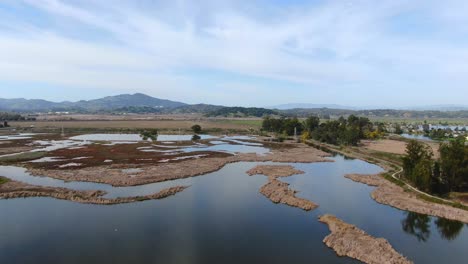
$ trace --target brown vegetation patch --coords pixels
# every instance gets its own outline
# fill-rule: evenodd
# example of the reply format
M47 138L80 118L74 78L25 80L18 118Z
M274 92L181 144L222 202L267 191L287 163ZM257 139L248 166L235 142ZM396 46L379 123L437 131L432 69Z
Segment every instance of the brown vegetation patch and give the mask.
M29 197L50 197L58 199L74 201L74 202L90 204L111 205L115 204L128 203L156 199L162 199L166 197L174 195L179 192L180 192L187 188L186 186L178 186L164 189L157 193L149 195L141 196L118 198L109 199L101 197L106 194L106 192L97 190L98 191L81 191L57 187L49 187L37 186L15 181L8 181L0 185L0 199L26 198Z
M263 162L267 161L280 162L300 162L307 163L332 161L326 158L329 154L314 148L306 146L302 144L289 144L288 146L274 149L268 155L258 155L254 153L241 153L234 155L217 152L210 152L208 157L203 157L195 159L180 160L176 162L154 162L160 159L153 153L136 154L139 158L130 158L135 150L135 146L118 146L122 151L118 152L102 151L98 159L104 164L104 160L109 159L114 161L112 165L104 165L80 168L71 168L53 169L50 167L40 168L34 167L38 165L29 165L29 170L33 175L44 176L70 181L86 181L104 183L110 184L116 186L122 186L139 185L202 175L219 170L224 166L229 163L244 161L249 162ZM96 160L97 153L82 152L83 149L78 149L74 154L66 157L79 156L93 156ZM122 169L131 168L136 166L142 170L132 175L122 172ZM69 155L65 153L71 150L63 150L63 152L52 152L51 155L56 156ZM183 155L190 155L201 154L197 152ZM77 162L92 162L84 159ZM138 160L141 159L146 159L149 157L155 160ZM119 155L123 157L119 160ZM42 166L51 166L46 164ZM163 158L167 159L168 155Z
M300 170L296 170L293 166L287 165L259 165L246 172L250 176L259 174L264 175L271 177L286 177L298 174L303 174L304 172Z
M371 194L371 197L379 203L389 205L399 209L448 219L468 223L468 211L456 208L446 205L429 202L420 199L412 192L407 192L402 188L386 180L379 175L370 175L351 174L344 176L354 181L377 187Z
M297 207L307 211L312 210L318 207L318 205L306 199L296 197L295 195L297 192L289 188L289 184L277 180L277 177L286 177L298 174L303 174L304 172L296 169L292 166L288 165L259 165L246 172L249 175L259 175L259 174L268 176L268 181L265 185L260 188L259 192L269 199L275 203L282 203L293 207Z
M82 157L88 157L75 161L81 165L71 168L64 167L63 169L70 169L75 170L83 168L101 166L108 160L112 160L112 164L130 164L134 166L149 164L155 164L170 159L174 159L171 163L183 162L176 158L198 155L202 155L208 158L216 158L233 156L230 154L221 152L201 151L188 153L178 152L174 149L174 153L156 152L146 152L137 148L144 147L151 147L152 149L161 151L172 150L171 148L162 148L154 147L148 143L136 143L134 144L117 144L113 145L97 144L88 145L78 149L72 149L66 148L53 151L47 154L48 157L61 157L60 161L34 163L28 164L28 167L38 169L61 169L60 167L73 161L73 158ZM172 144L169 146L183 146L183 144Z
M375 238L353 225L346 223L332 215L324 215L319 218L319 221L327 224L331 232L323 241L326 245L334 250L338 256L347 256L361 261L365 263L373 263L377 264L386 263L413 263L393 249L393 248L387 240L383 238Z
M261 193L275 203L282 203L293 207L297 207L302 209L308 211L312 210L318 207L318 205L306 199L300 198L294 195L298 192L289 188L289 184L280 181L273 177L270 177L268 183L261 187L259 191Z

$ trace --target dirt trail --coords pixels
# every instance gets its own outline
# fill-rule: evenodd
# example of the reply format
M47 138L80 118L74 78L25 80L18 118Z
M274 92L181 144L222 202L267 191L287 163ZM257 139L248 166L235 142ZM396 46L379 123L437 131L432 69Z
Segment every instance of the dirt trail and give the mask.
M334 250L338 256L347 256L361 261L365 263L379 264L386 263L413 263L406 258L393 249L393 248L387 240L383 238L375 238L353 225L346 223L332 215L324 215L319 218L319 221L327 224L331 232L323 241L326 245Z
M26 198L29 197L50 197L58 199L74 201L80 203L90 204L109 205L135 202L156 199L162 199L166 197L174 195L179 192L183 191L188 186L178 186L164 189L157 193L149 195L130 197L109 199L101 197L107 193L103 191L81 191L57 187L49 187L37 186L15 181L9 181L0 185L0 199Z
M372 198L379 203L389 205L399 209L443 218L468 223L468 211L456 208L446 205L429 202L420 199L412 192L407 192L402 188L388 181L379 175L348 174L345 177L354 181L377 187L371 194Z
M294 169L294 167L289 165L259 165L248 171L247 170L247 174L251 175L258 175L260 174L268 176L268 181L265 185L260 188L259 192L269 199L275 203L282 203L293 207L297 207L302 209L308 211L312 210L318 207L318 205L306 199L300 198L294 195L298 192L289 188L289 184L281 181L277 180L278 177L286 177L299 174L303 174L305 172L298 170Z

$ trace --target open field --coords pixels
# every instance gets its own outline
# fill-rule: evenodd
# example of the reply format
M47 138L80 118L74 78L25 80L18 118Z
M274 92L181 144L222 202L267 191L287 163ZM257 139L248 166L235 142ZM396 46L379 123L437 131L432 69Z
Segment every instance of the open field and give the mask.
M387 139L381 140L366 140L362 141L363 148L371 150L401 155L405 154L407 142L403 141ZM439 143L435 142L430 142L428 141L423 143L425 143L431 147L435 158L439 158L438 148L439 150Z
M228 130L243 131L247 131L251 128L255 129L259 129L261 125L261 119L245 119L241 120L225 119L193 119L191 120L94 120L62 121L40 121L12 122L10 123L11 127L20 128L29 128L33 127L38 130L45 129L60 129L62 128L76 130L129 130L127 131L154 128L169 131L167 130L177 131L180 129L184 131L190 130L193 125L197 124L201 126L204 131L216 131L223 132Z

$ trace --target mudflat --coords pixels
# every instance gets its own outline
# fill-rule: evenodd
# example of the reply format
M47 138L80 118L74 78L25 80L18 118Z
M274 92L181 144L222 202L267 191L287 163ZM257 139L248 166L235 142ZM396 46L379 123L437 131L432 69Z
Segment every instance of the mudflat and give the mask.
M334 250L338 256L347 256L361 261L365 263L376 264L389 263L400 264L413 263L395 250L385 238L375 238L353 225L346 223L332 215L324 215L319 218L319 221L327 224L331 232L323 241L326 245Z
M101 197L107 193L99 190L87 191L81 191L58 187L51 187L37 186L11 180L0 185L0 199L26 198L29 197L50 197L58 199L73 201L79 203L92 204L109 205L127 203L157 199L162 199L176 194L188 188L187 186L177 186L161 190L160 192L153 194L143 196L139 196L109 199Z
M259 192L269 199L275 203L282 203L293 207L297 207L302 209L308 211L312 210L318 207L318 205L309 200L297 197L296 196L297 191L290 189L288 183L282 182L277 179L279 177L286 177L298 174L303 174L304 172L296 169L292 166L288 165L259 165L246 172L251 176L260 174L268 176L268 182L260 188Z

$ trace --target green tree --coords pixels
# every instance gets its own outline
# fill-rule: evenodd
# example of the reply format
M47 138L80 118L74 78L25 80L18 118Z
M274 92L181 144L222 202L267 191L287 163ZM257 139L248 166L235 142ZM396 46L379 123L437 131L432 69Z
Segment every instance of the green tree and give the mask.
M197 134L201 133L202 129L202 127L200 125L196 124L191 127L191 128L195 134Z
M140 136L143 140L147 141L145 140L151 139L153 141L157 141L158 135L158 130L156 129L151 129L149 130L144 130L140 132Z
M400 125L401 124L396 124L395 130L395 134L401 135L402 133L403 135L403 131Z
M311 133L312 132L318 128L320 124L320 118L316 116L311 116L307 118L303 123L304 128L307 132Z
M417 186L415 187L422 189L429 192L432 185L432 171L433 163L432 159L433 155L432 149L427 145L416 140L411 140L407 145L406 150L406 154L403 158L403 172L405 177L409 180Z
M440 163L441 177L448 185L449 191L461 191L467 187L468 183L468 148L465 144L465 139L462 137L460 137L455 140L453 140L448 143L442 143L439 148L440 156Z

